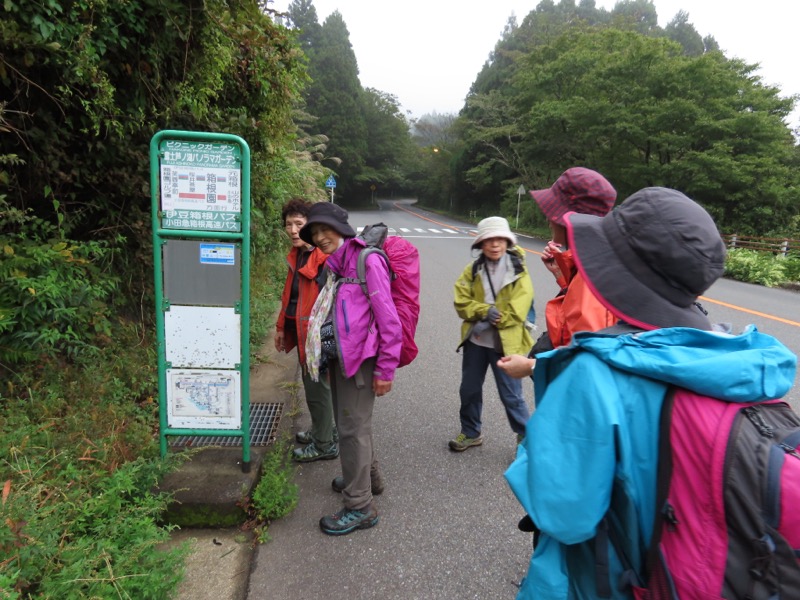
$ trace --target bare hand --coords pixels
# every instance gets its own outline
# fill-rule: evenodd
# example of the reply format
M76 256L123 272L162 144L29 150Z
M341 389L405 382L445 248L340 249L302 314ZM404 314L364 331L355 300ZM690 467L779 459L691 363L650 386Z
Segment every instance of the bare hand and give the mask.
M389 381L377 379L373 379L372 389L376 396L380 397L390 392L392 387L392 381Z
M498 361L497 366L508 375L515 378L520 379L531 375L535 363L535 359L530 358L520 355L502 356Z
M558 244L551 240L550 240L543 251L542 256L542 260L545 267L558 279L562 274L555 260L555 255L561 252L561 244Z
M274 338L274 344L277 351L283 352L285 348L285 337L283 331L276 331Z

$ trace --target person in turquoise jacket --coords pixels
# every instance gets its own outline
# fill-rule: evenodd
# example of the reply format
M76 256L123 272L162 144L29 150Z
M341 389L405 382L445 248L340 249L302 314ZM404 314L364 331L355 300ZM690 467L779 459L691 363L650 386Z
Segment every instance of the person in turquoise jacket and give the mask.
M780 398L793 386L797 359L782 343L750 326L738 336L712 325L696 299L723 274L725 249L713 221L703 208L676 190L648 187L633 195L604 218L573 214L566 216L568 232L579 270L602 303L622 321L610 330L577 333L569 346L539 355L534 371L536 409L527 426L527 435L506 475L509 485L540 533L517 599L522 600L598 599L595 546L597 530L609 507L613 485L623 485L633 504L630 537L649 543L653 531L660 408L669 385L734 403ZM612 547L608 556L612 598L632 597L612 582L618 582L624 570ZM642 556L632 556L633 568L640 569Z

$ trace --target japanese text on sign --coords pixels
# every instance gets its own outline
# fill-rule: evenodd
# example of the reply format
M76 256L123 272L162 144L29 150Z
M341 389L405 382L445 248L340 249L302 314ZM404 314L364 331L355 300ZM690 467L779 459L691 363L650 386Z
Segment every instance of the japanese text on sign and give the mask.
M240 231L241 195L241 162L238 149L235 145L168 140L161 143L161 196L162 226L166 228L195 229L218 231Z

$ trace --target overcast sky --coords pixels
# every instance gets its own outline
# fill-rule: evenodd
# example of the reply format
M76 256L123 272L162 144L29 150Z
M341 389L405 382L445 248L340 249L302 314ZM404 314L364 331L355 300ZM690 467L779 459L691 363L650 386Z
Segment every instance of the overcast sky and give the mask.
M358 65L361 84L396 96L404 111L415 119L427 113L456 113L462 108L468 90L499 39L511 13L516 15L518 23L538 5L538 0L489 0L478 3L460 0L313 0L320 24L336 9L340 12L347 26ZM713 35L726 55L762 65L758 73L766 84L778 86L784 96L800 93L800 66L798 62L797 39L800 22L800 1L790 0L654 0L660 23L663 28L681 8L689 13L689 19L701 36ZM285 12L291 0L275 0L271 8ZM596 5L611 10L616 0L596 0ZM790 119L793 128L800 124L800 111L796 110Z

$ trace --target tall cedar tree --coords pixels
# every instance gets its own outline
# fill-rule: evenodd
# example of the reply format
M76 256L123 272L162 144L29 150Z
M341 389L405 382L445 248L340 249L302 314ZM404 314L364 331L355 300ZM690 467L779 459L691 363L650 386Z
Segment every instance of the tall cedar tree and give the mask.
M362 108L362 89L358 76L357 62L349 38L349 33L340 13L336 11L327 17L322 25L318 38L310 40L312 58L309 67L312 82L306 93L308 112L318 118L316 128L329 138L328 153L341 159L341 164L337 170L337 185L335 193L344 202L353 201L358 188L357 178L364 166L368 146L366 124Z
M400 111L397 98L392 95L369 87L362 96L368 135L368 149L363 172L359 178L360 187L367 186L375 191L376 197L397 197L401 194L409 191L409 184L406 179L406 166L412 159L413 147L408 123Z

